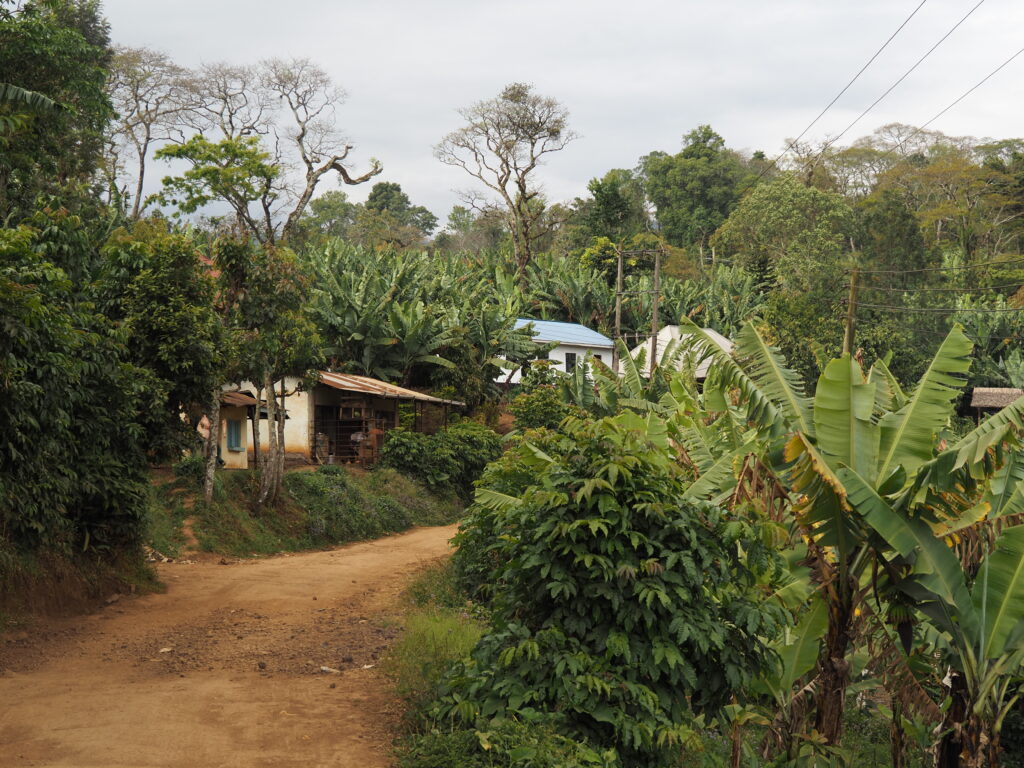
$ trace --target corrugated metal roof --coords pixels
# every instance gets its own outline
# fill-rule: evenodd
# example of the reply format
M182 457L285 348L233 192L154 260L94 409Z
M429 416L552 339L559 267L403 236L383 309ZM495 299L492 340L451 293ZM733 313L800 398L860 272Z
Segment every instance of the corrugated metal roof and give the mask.
M221 403L233 406L253 406L257 405L257 400L250 394L238 391L226 391L221 393Z
M521 328L532 323L534 327L533 341L541 342L559 342L564 344L598 348L613 348L613 343L611 339L580 324L519 318L515 323L515 328Z
M971 407L980 408L1002 408L1012 403L1019 398L1024 395L1024 390L1016 388L996 388L978 387L973 389L972 394Z
M344 374L320 371L320 381L326 385L344 391L358 392L386 398L411 400L459 406L465 406L464 402L441 399L372 378L348 374Z

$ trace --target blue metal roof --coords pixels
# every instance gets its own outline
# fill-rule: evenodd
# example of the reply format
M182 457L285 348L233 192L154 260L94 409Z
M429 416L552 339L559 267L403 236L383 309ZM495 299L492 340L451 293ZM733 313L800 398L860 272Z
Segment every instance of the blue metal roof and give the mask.
M613 348L613 343L611 339L580 324L519 318L515 323L515 328L520 328L532 323L534 327L533 341L544 342L559 342L565 344L586 347L592 347Z

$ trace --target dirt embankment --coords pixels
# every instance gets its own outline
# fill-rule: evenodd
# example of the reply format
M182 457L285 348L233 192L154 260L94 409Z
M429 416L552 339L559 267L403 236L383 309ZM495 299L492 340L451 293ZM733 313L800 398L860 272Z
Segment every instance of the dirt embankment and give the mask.
M381 654L398 631L399 594L414 573L447 554L455 526L416 529L409 533L329 551L295 554L254 561L172 563L159 565L160 578L169 586L166 594L119 599L92 616L57 622L0 637L0 765L117 768L167 766L314 768L319 766L371 768L387 767L399 709L377 667Z

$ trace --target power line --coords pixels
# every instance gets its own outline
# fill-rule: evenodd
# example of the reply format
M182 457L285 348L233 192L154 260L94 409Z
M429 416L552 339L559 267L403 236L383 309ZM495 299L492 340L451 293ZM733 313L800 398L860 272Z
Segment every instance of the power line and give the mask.
M983 308L979 309L971 308L966 308L932 307L926 308L906 307L894 305L887 305L863 303L859 303L857 307L902 312L941 313L997 313L1024 312L1024 308Z
M844 135L898 86L946 40L960 26L986 1L980 0L977 4L972 8L941 38L927 51L899 78L879 97L834 138L827 142L822 149L823 151L839 140Z
M962 293L983 292L999 290L1011 288L1020 288L1024 283L1018 282L1014 283L993 286L970 288L930 287L906 288L872 286L862 285L861 288L873 291L882 291L896 293L925 292L949 292Z
M1023 47L1004 61L995 69L966 91L949 105L943 109L930 119L912 132L904 139L900 143L901 151L911 139L923 131L926 127L934 122L947 112L954 107L1009 64L1024 52Z
M928 0L922 0L919 4L860 69L842 89L787 147L784 151L775 158L770 165L765 167L748 187L753 186L769 171L775 167L781 158L795 146L799 141L828 111L847 91L886 48L911 20Z
M900 275L907 274L913 274L925 272L942 272L989 268L1024 263L1024 258L1011 260L987 262L980 264L960 266L958 267L945 267L923 268L904 270L858 270L860 275L875 274ZM851 271L847 268L846 272L847 274Z

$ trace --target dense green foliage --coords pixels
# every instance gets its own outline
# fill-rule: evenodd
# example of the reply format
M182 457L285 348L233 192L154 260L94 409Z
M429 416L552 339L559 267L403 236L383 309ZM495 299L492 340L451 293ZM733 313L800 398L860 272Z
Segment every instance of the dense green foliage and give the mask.
M629 414L592 423L569 420L565 434L546 450L521 450L516 454L533 480L517 498L481 491L476 504L488 507L495 533L483 554L492 556L493 626L464 668L452 674L442 706L470 723L505 717L529 719L541 713L554 716L561 732L616 750L626 765L658 765L681 750L700 748L693 717L716 712L774 662L764 640L775 636L786 623L782 607L761 601L759 579L771 580L781 565L754 530L728 522L721 509L685 498L686 480L657 425Z
M259 483L253 472L237 471L219 474L211 503L191 503L202 486L204 471L202 457L194 457L175 465L175 480L156 487L149 501L144 532L146 543L166 555L174 556L185 542L182 530L185 499L189 500L193 531L202 550L242 556L308 549L374 538L405 530L414 525L437 525L450 523L460 515L461 506L453 495L433 493L411 479L387 468L368 473L352 473L339 466L326 465L311 472L287 472L282 496L273 505L258 505Z
M501 439L495 432L480 424L469 421L462 421L440 432L431 435L398 428L388 432L380 457L380 466L389 467L421 481L429 488L440 491L453 491L465 500L471 497L473 486L486 465L501 455Z

